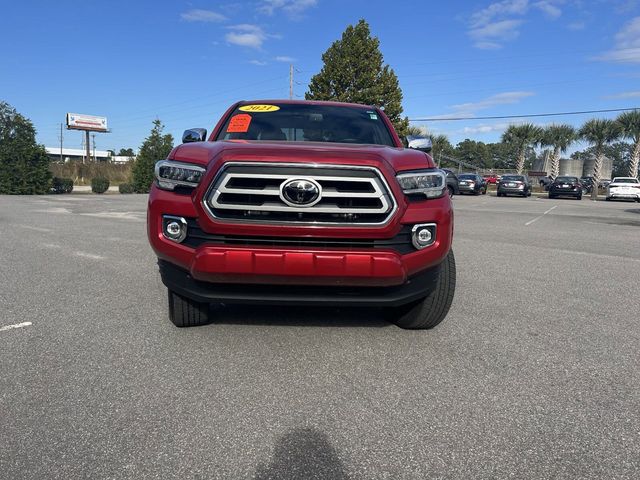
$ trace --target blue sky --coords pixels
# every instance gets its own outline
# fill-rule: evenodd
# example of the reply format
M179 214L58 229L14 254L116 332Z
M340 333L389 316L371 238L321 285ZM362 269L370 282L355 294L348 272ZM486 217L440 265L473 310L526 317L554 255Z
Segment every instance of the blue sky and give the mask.
M177 139L186 127L206 127L209 131L228 105L239 99L287 98L289 90L289 63L295 64L295 95L303 97L310 79L322 67L321 55L348 25L365 18L380 41L385 61L397 72L403 92L405 114L412 118L447 116L487 116L640 107L640 0L603 0L405 1L342 0L164 1L1 1L0 16L3 45L0 61L0 98L34 121L41 144L58 146L59 125L67 111L107 116L112 133L96 135L97 149L138 148L150 129L153 118L160 118ZM487 142L498 140L508 120L468 120L427 123L430 131L447 134L454 144L466 137ZM579 126L589 115L534 119L536 123L567 122ZM65 131L65 147L80 147L80 132Z

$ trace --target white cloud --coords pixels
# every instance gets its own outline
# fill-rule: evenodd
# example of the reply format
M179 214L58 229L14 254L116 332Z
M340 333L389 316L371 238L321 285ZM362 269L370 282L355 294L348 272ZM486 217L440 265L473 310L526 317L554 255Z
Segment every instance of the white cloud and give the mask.
M525 22L522 18L532 9L542 11L548 18L556 19L563 13L559 6L566 0L541 0L534 2L527 0L503 0L491 4L485 8L475 12L471 15L467 33L474 42L475 47L481 49L493 49L500 48L504 42L516 39L519 35L519 27Z
M534 92L520 91L515 91L513 92L505 92L491 96L477 102L470 102L451 106L450 108L457 112L452 115L459 116L465 115L468 116L473 116L474 113L478 111L488 109L500 105L514 104L519 102L523 99L534 95Z
M629 92L624 92L617 94L606 96L605 95L604 99L623 99L636 98L640 98L640 91L627 91Z
M534 7L540 10L544 13L550 18L555 19L561 16L562 10L556 5L552 2L547 0L542 0L544 1L539 1L533 4L533 8Z
M193 9L188 11L181 14L181 18L186 21L193 22L211 22L218 23L226 21L228 19L223 15L213 11L200 9Z
M479 48L488 48L497 48L500 44L496 41L505 41L515 39L519 34L517 28L522 24L522 20L504 20L491 23L469 30L470 37L476 41L476 45Z
M625 63L640 63L640 16L637 16L628 22L615 36L615 45L613 49L596 58L598 60Z
M275 59L276 61L286 63L292 63L296 61L296 59L292 57L288 56L279 56L275 57Z
M230 44L256 49L260 49L266 39L276 37L273 35L269 35L264 32L260 26L248 24L241 24L229 27L227 28L231 31L225 35L225 40Z
M499 123L497 124L482 124L472 127L465 127L459 132L466 135L471 134L487 133L498 132L502 132L507 129L510 124L508 123Z
M256 60L253 60L249 61L250 64L258 66L266 66L268 63L264 61Z
M491 23L494 19L506 16L523 15L527 12L529 6L528 4L528 0L505 0L503 1L494 3L483 9L473 14L471 18L471 27L476 28Z
M293 18L298 18L308 9L316 6L319 0L262 0L262 1L258 8L258 12L273 16L279 10Z

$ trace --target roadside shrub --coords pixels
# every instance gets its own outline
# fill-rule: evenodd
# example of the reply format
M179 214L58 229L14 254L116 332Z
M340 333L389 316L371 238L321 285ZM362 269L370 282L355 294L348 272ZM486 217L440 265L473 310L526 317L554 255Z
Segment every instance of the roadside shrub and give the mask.
M53 177L52 182L51 188L50 192L54 194L62 194L71 193L73 189L73 179L67 178Z
M119 185L119 193L124 194L130 194L134 193L134 188L132 184L126 183L124 183Z
M108 179L103 177L97 177L92 179L91 186L93 193L101 194L107 191L109 187L110 183Z

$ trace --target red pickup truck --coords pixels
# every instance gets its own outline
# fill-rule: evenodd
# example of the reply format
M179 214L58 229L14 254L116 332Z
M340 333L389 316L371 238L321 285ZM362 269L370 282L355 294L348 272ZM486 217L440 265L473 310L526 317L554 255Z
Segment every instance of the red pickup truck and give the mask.
M369 106L333 102L281 101L238 102L226 112L207 139L205 129L186 130L182 144L174 148L167 159L157 162L148 205L148 239L157 256L162 281L168 289L169 317L177 327L201 325L210 321L212 302L225 304L361 306L378 308L392 321L404 328L416 329L431 328L444 320L452 302L457 277L452 249L453 212L444 173L436 168L429 154L430 142L417 138L401 141L383 110Z

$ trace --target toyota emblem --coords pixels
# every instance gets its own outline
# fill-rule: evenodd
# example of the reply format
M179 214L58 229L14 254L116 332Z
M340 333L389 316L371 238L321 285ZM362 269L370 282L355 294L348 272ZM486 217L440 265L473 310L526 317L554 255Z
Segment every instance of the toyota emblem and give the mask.
M281 188L281 197L284 202L291 206L303 206L305 207L312 206L320 200L321 188L317 182L307 179L291 179L282 183Z

